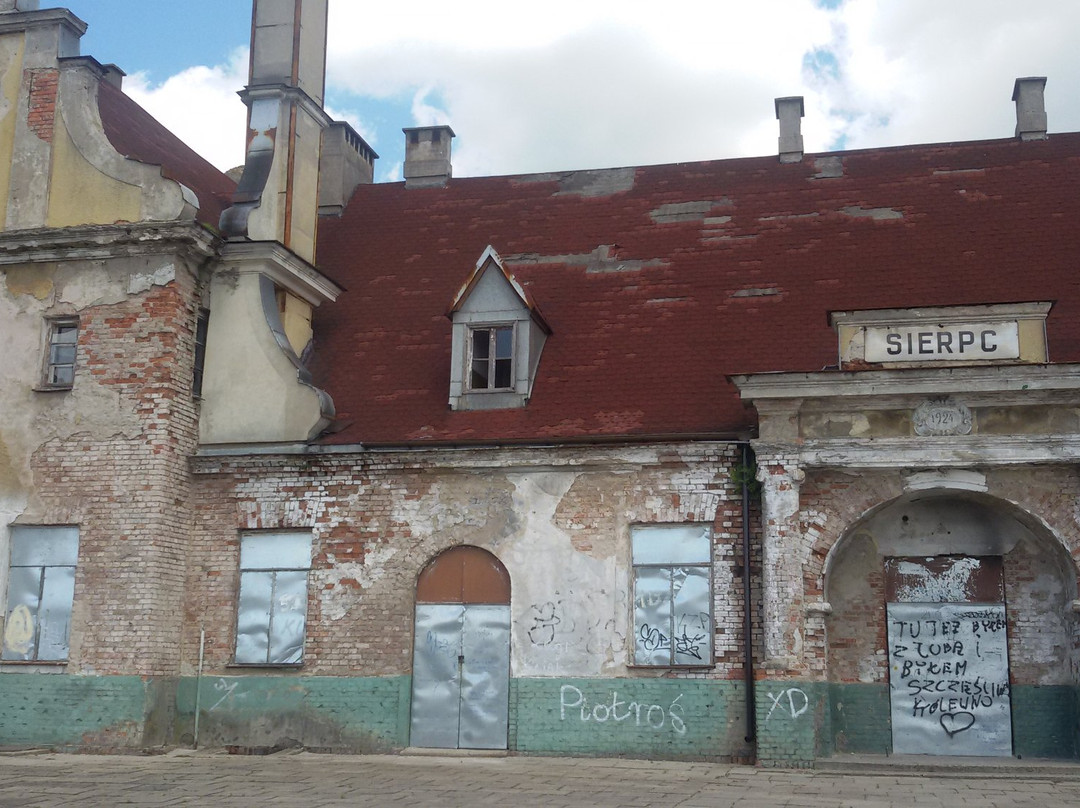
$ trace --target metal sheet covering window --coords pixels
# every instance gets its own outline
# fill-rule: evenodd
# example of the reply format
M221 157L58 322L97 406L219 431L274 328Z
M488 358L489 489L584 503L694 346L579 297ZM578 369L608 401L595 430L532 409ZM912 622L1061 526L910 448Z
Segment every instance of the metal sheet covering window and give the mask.
M12 526L6 614L2 654L2 659L12 661L62 661L67 659L79 536L77 527Z
M311 563L312 534L306 532L294 532L245 534L241 536L240 575L235 662L243 664L299 665L302 661L306 622L307 596L307 578Z
M704 525L660 525L632 527L632 550L634 574L634 664L648 666L700 666L712 664L713 650L710 529Z

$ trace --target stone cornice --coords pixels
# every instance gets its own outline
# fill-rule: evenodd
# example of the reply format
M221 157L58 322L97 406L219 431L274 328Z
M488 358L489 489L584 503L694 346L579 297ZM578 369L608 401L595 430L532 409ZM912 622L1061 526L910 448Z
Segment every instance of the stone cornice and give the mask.
M78 37L82 36L87 28L87 23L82 20L69 10L64 8L52 8L32 11L14 12L6 12L0 16L0 35L22 32L30 28L36 28L63 25Z
M757 441L751 443L761 458L772 453L796 458L802 467L877 468L888 469L937 468L971 468L1025 464L1080 463L1080 435L1071 434L1038 436L1024 435L1013 436L983 435L858 439L807 440L798 444Z
M213 256L219 250L220 240L202 225L192 222L145 223L34 229L0 232L0 266L30 263L104 259L128 255L160 254L164 252L187 251L203 257Z
M334 301L344 290L297 255L276 241L236 241L226 242L221 252L222 264L241 272L257 272L267 276L276 284L287 289L313 305Z
M802 373L770 373L730 376L743 399L751 401L820 398L858 398L893 396L962 395L985 393L1018 393L1022 391L1045 391L1080 390L1080 364L1037 365L1011 364L937 368L917 368L897 370L851 371L833 371Z
M637 468L662 462L664 458L677 457L684 462L705 463L709 462L728 463L727 454L737 445L734 441L692 442L675 441L656 445L546 445L450 447L400 447L374 448L357 445L327 445L296 443L262 444L202 445L191 461L194 473L216 473L254 466L273 466L283 463L301 464L316 461L356 463L396 463L434 467L534 471L573 468Z

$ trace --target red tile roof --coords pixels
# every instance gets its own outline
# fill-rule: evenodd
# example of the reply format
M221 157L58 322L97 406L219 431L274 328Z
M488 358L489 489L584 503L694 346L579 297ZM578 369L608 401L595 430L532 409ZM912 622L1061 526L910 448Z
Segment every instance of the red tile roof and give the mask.
M182 183L195 193L201 204L196 219L216 230L222 209L229 206L236 183L196 153L114 85L101 81L98 98L100 114L106 135L118 153L141 162L161 166L162 175Z
M829 311L1041 301L1055 301L1047 323L1051 361L1080 362L1080 133L1037 142L999 141L931 145L807 156L800 164L782 165L772 157L589 172L451 180L446 188L404 190L403 183L360 186L342 217L320 222L319 267L348 291L316 312L316 382L333 396L342 428L324 442L384 444L584 440L655 436L733 436L748 433L755 421L726 377L735 373L820 370L837 364L837 338L828 321ZM493 246L541 309L551 329L530 401L523 409L455 413L447 408L452 329L445 312L487 245Z

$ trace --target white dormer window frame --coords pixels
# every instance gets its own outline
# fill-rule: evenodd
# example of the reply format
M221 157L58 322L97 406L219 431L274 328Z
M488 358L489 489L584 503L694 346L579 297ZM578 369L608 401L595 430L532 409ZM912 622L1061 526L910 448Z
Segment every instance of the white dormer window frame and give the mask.
M550 329L522 287L506 270L494 249L488 246L456 296L448 314L453 324L449 406L455 410L477 410L519 408L526 405L531 394L541 353ZM509 346L504 340L509 333Z
M515 377L515 354L517 331L516 323L482 323L468 326L468 362L465 375L468 391L476 393L490 393L513 390ZM499 338L500 333L505 334L509 333L509 345Z

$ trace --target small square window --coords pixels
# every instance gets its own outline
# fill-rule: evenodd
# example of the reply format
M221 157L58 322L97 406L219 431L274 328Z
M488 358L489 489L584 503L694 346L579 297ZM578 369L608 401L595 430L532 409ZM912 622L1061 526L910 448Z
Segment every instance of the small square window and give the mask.
M62 661L68 658L69 636L78 548L78 527L48 527L12 526L6 615L1 659L9 661Z
M634 664L646 666L705 666L713 664L712 576L710 529L704 525L660 525L633 527L631 536L634 579Z
M238 606L235 661L239 664L298 665L302 662L306 625L308 571L311 565L311 534L307 532L246 534L241 537L240 566L240 585Z
M470 360L469 389L474 390L504 390L511 389L514 383L513 362L514 338L514 327L511 325L501 326L470 328Z
M78 334L78 320L70 318L48 320L48 340L44 379L44 387L54 389L70 389L73 385L76 362Z

